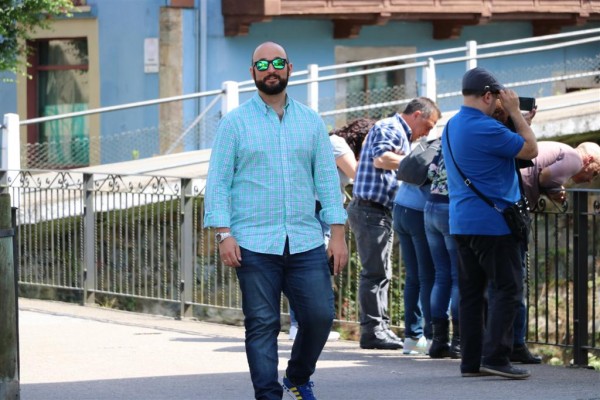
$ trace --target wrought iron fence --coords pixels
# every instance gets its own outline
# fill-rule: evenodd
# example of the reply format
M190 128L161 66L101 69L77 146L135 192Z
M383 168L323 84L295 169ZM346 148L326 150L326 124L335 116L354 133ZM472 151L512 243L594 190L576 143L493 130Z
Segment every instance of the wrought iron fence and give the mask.
M10 193L17 208L19 279L22 292L36 292L35 296L41 296L44 290L60 290L85 303L103 302L107 299L121 299L127 308L140 310L140 303L152 304L147 311L185 317L195 316L218 322L241 323L241 297L235 271L221 264L212 230L202 228L204 181L160 176L90 174L73 171L46 171L22 170L17 173L0 172L0 181L5 183L2 189ZM558 207L541 200L535 213L527 273L528 342L572 349L575 365L588 364L588 350L600 351L600 190L571 190L567 207ZM337 324L354 324L358 322L358 283L361 266L356 253L352 232L348 232L348 245L351 253L349 265L333 282L335 291ZM397 243L392 256L393 275L389 298L392 326L403 330L403 267ZM285 315L289 309L282 298L282 311Z

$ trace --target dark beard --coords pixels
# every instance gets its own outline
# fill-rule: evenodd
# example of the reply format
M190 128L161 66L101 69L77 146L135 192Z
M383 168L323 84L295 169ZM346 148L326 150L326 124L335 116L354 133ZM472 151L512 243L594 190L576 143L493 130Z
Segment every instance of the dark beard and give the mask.
M279 94L285 90L287 86L288 82L288 78L283 78L277 75L270 75L265 77L263 81L257 80L255 74L254 76L255 84L258 90L268 95L275 95ZM276 76L278 79L278 83L272 86L265 84L264 80L268 79L273 76Z

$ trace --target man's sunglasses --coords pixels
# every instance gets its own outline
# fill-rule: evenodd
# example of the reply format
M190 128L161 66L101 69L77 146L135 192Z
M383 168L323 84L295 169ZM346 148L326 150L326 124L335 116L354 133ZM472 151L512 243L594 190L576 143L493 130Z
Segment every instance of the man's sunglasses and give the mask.
M264 71L268 70L269 66L269 64L273 65L273 69L280 70L284 68L287 62L287 60L279 57L272 60L268 60L262 59L257 61L253 64L255 68L259 71Z

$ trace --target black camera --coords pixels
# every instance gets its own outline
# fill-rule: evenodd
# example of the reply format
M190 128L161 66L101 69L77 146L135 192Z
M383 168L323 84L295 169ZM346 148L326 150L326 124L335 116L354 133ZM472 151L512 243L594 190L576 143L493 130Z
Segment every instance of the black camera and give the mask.
M519 99L520 107L519 105L520 110L525 111L532 111L536 106L536 102L535 98L529 97L519 97Z

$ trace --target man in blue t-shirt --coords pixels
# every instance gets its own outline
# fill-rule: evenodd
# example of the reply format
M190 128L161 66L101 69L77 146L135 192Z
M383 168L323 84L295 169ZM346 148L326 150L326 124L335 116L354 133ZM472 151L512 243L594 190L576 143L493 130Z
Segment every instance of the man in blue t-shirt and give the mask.
M461 374L465 377L491 374L514 379L524 379L530 376L529 371L511 366L509 359L513 343L513 324L523 293L523 277L519 239L512 235L502 215L502 210L520 199L519 185L513 158L529 160L537 156L537 144L535 136L519 109L518 95L514 91L505 89L489 71L479 67L470 70L463 76L462 89L464 104L460 110L447 124L442 145L447 171L450 202L450 233L455 236L459 247L459 272L461 352ZM516 134L491 117L498 101L514 121ZM466 184L457 166L479 191L494 203L495 207L490 206ZM485 295L489 283L490 299L487 310L487 322L484 317L486 303Z

